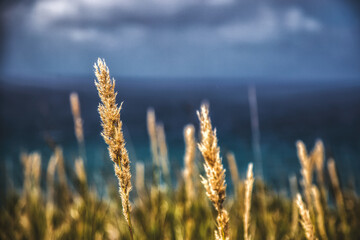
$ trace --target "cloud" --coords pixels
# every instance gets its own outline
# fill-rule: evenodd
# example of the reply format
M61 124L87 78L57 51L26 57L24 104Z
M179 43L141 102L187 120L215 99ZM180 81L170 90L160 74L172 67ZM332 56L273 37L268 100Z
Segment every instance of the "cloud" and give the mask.
M221 42L239 44L257 44L282 38L288 34L321 31L322 23L314 17L309 16L299 7L294 6L279 8L274 5L261 1L252 2L247 0L242 1L224 0L197 1L191 0L105 0L101 1L83 0L76 1L70 0L37 0L23 17L29 29L40 35L53 34L74 42L86 42L90 43L100 38L106 46L114 47L117 43L133 45L152 38L159 39L162 35L167 39L172 38L165 35L172 34L187 42L192 41L195 45L203 40L202 44L209 44Z
M326 64L330 62L353 62L352 54L359 48L358 37L348 25L337 26L328 12L336 12L338 8L330 4L315 4L310 1L294 1L264 0L104 0L100 1L86 0L34 0L33 4L20 4L7 11L5 18L8 31L9 46L7 52L11 59L8 64L14 73L20 64L30 72L43 69L50 72L72 71L81 72L88 72L88 62L101 55L119 63L119 73L131 75L154 75L158 74L169 75L215 75L226 75L272 73L285 66L281 71L290 70L296 72L299 67L299 59L304 59L318 71L317 63ZM30 58L37 56L38 63L24 59L25 54ZM335 52L333 46L344 46L338 49L342 53ZM340 16L348 16L343 9ZM239 65L245 66L243 70L239 69ZM42 64L50 66L45 68ZM329 0L330 3L337 0Z

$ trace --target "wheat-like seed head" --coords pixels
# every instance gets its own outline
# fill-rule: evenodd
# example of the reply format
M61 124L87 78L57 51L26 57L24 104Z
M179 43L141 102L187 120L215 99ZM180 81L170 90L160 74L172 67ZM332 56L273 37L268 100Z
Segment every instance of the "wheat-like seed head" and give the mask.
M86 184L87 180L84 164L83 160L80 156L79 158L76 158L75 163L75 172L77 177L80 181L81 183Z
M70 101L73 118L74 119L75 133L77 140L80 144L83 143L84 139L83 129L83 125L81 117L80 109L80 105L79 98L77 93L74 92L70 94Z
M116 100L117 93L115 91L115 79L111 80L108 67L106 65L105 61L100 59L94 65L97 80L95 82L101 102L98 107L98 110L101 118L103 130L101 133L108 147L109 154L111 159L114 163L115 173L118 179L120 187L119 191L121 197L124 216L129 226L130 231L132 236L132 232L130 218L130 213L131 209L129 199L129 194L132 188L131 182L130 163L127 150L126 151L125 142L122 130L122 122L120 119L120 112L122 104L118 107Z
M298 229L298 218L299 216L298 209L296 201L296 197L298 192L297 181L297 179L295 175L293 175L289 177L290 186L292 201L292 217L290 231L290 238L294 238L294 236L296 236Z
M314 227L311 221L309 210L306 207L303 201L302 200L301 196L298 192L297 197L297 204L301 218L302 219L301 224L304 230L306 238L309 240L316 240Z
M154 109L150 108L147 111L147 128L150 140L151 150L152 155L155 166L159 166L158 151L158 147L156 131L156 118Z
M345 208L343 195L341 190L336 168L334 159L329 159L327 163L329 173L331 182L334 190L336 204L339 211L341 222L341 227L344 234L347 235L349 230L347 222L347 218Z
M136 162L136 183L135 181L137 193L142 197L145 192L145 170L144 163L140 162Z
M244 217L244 238L245 240L249 240L251 239L251 235L249 234L250 220L250 216L251 202L253 185L254 181L253 174L253 164L251 163L249 163L247 173L247 177L245 181L245 191L244 214L243 219Z
M194 168L194 163L196 152L195 133L195 129L193 125L190 124L185 126L184 131L185 150L184 161L185 164L184 175L185 182L187 195L189 199L193 199L195 195L193 180Z
M217 231L215 231L215 235L216 239L229 239L228 227L228 223L229 219L227 211L223 208L223 204L225 200L226 196L225 170L222 164L222 160L220 157L220 149L217 142L216 131L212 129L211 121L209 115L209 110L207 105L201 105L201 111L197 112L200 122L201 138L201 142L197 145L205 161L204 166L206 177L201 176L202 181L201 181L205 188L207 196L210 199L218 213L217 222Z
M169 175L169 171L168 154L168 150L166 140L165 132L163 124L162 125L161 123L156 125L156 132L158 145L159 149L160 161L162 170L166 178L167 177L168 179Z
M320 194L318 189L314 184L311 189L312 191L313 200L316 212L316 218L317 224L321 238L325 240L327 239L327 233L326 235L325 225L324 214L321 201L320 198Z
M312 173L313 175L313 161L312 163L313 158L312 157L308 155L305 145L302 141L298 140L296 143L298 156L301 166L301 171L302 178L301 183L304 189L304 193L306 202L308 206L311 216L313 216L313 211L311 197Z
M319 175L319 176L323 177L322 172L323 172L324 160L324 146L322 141L321 140L317 140L319 141L316 141L315 146L311 154L312 161L314 164ZM323 182L323 179L322 180Z
M27 194L31 195L36 198L40 196L40 187L41 165L41 156L38 152L34 152L30 154L22 154L21 156L21 160L23 164L24 168L24 189L25 189L24 193Z
M238 167L237 166L235 157L234 153L230 152L228 154L227 152L226 158L227 158L230 171L231 178L234 186L234 190L235 194L237 192L237 188L239 181Z
M55 191L55 185L54 187L55 179L55 172L58 159L55 154L51 156L49 162L48 161L47 174L46 182L47 186L47 195L48 201L49 203L53 203Z
M298 157L302 168L301 173L306 184L311 184L312 182L312 172L313 166L311 157L308 156L307 151L305 145L302 141L298 140L296 144L297 148Z

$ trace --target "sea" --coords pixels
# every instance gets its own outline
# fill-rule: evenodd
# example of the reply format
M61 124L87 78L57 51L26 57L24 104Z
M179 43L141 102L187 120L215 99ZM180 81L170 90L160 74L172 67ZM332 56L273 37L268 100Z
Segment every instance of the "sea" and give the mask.
M275 190L282 191L288 189L289 176L295 175L300 179L300 165L297 157L295 142L302 139L310 152L316 140L321 139L325 144L325 159L334 158L342 185L359 191L360 181L360 81L300 81L269 80L213 79L138 79L117 77L116 88L118 92L117 101L124 103L120 114L124 125L124 133L131 163L132 171L135 175L135 164L140 162L145 164L146 176L147 181L151 178L152 164L149 141L146 125L146 113L148 108L154 108L156 115L156 120L164 125L168 147L170 170L174 185L178 184L183 167L184 146L183 133L184 126L190 123L195 126L198 140L199 123L196 112L204 101L209 104L212 123L216 128L221 154L225 168L229 168L225 157L228 152L234 152L241 179L244 178L248 162L255 162L249 100L249 89L255 89L259 126L261 161L256 162L254 168L261 168L263 172L256 176L263 179ZM93 77L59 77L48 79L34 79L24 78L2 79L0 95L1 131L0 167L1 189L11 186L19 188L22 184L20 153L38 151L42 154L42 175L46 176L46 165L51 155L54 146L60 146L64 151L67 173L73 174L74 159L80 154L74 133L74 125L70 107L69 94L76 91L79 95L84 128L86 157L86 170L90 182L100 187L107 183L116 181L105 143L100 135L101 129L97 108L99 101ZM226 177L230 192L232 186L228 169ZM201 158L197 165L202 165Z

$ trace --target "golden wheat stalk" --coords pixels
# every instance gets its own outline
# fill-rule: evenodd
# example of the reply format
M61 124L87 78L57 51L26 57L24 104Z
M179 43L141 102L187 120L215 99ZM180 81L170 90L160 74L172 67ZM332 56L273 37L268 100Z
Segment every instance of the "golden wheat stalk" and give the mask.
M80 103L78 93L74 92L70 94L70 101L71 109L73 117L74 125L74 130L76 138L78 143L79 151L79 156L83 158L83 161L87 162L86 161L86 153L84 137L83 122L82 117L81 119Z
M159 172L160 162L159 164L158 149L157 135L156 128L156 118L154 109L150 108L147 111L147 128L150 141L151 150L153 165L153 183L154 185L159 184L160 179Z
M194 164L196 152L196 144L194 134L195 136L195 129L193 125L189 124L185 126L184 131L185 151L184 160L185 168L183 174L184 174L185 186L188 200L193 200L195 195L193 179L194 171Z
M324 154L325 156L324 146L323 142L321 140L317 140L315 144L315 146L311 154L312 161L315 166L317 174L317 181L319 185L321 196L320 201L321 199L323 204L326 208L327 204L327 192L325 187L324 172L324 161L325 159Z
M136 162L136 182L135 180L136 190L137 192L141 199L142 197L143 199L145 192L145 170L144 163L140 162Z
M245 240L249 240L251 239L251 235L249 233L250 222L250 218L251 202L253 185L254 181L253 174L253 164L251 163L249 163L247 173L247 177L245 181L245 188L244 211L243 220L244 218L244 238Z
M323 171L324 163L324 146L322 141L321 140L317 140L315 144L315 146L311 154L312 161L314 164L316 169L317 175L317 179L319 184L322 185L324 184L324 175Z
M290 231L290 238L293 239L296 235L298 231L298 220L299 214L297 205L296 201L296 197L298 192L297 183L297 179L295 175L294 175L289 178L291 192L292 200L292 217Z
M79 144L83 143L84 139L83 129L83 125L81 117L80 109L80 105L79 98L77 93L74 92L70 94L70 103L73 117L74 121L74 128L76 137Z
M297 204L301 218L301 224L304 230L306 238L309 240L316 240L314 227L311 221L309 210L306 207L303 201L302 200L301 196L298 192L297 197Z
M216 219L217 225L217 230L215 230L215 238L225 240L229 239L229 235L228 222L229 221L228 212L224 209L223 204L225 200L226 196L225 170L223 166L221 157L220 156L220 149L218 146L218 141L216 135L216 130L212 128L211 121L209 115L209 110L207 105L203 104L201 108L200 112L197 112L200 121L201 139L201 143L198 144L198 147L205 161L204 166L206 177L201 176L202 181L201 181L205 188L207 196L213 204L218 214Z
M320 197L320 194L318 189L314 184L311 189L312 191L313 200L316 212L316 219L318 228L321 238L321 239L325 240L328 239L327 236L325 228L325 225L324 214Z
M226 156L228 163L230 171L231 178L233 183L234 193L236 195L237 195L239 183L239 179L238 168L236 162L235 156L234 153L230 152L226 154Z
M332 186L333 186L333 192L334 190L336 204L339 211L341 222L341 227L344 234L347 235L348 230L347 223L347 218L345 210L344 199L342 194L338 177L334 159L329 159L327 163L329 173Z
M101 118L103 130L101 134L103 137L105 142L108 146L109 156L114 163L115 173L118 179L120 188L119 190L121 199L122 200L123 214L128 225L131 239L133 239L133 232L130 215L131 209L129 198L129 194L132 188L131 181L130 162L126 148L122 128L122 122L120 119L120 112L122 104L118 107L116 102L115 81L110 79L109 69L106 65L105 61L100 59L94 65L97 80L95 82L101 102L97 108Z
M22 154L21 156L21 160L24 167L24 196L25 198L30 197L34 199L34 200L39 198L40 196L41 190L40 186L41 166L41 155L37 152L33 152L35 153L27 154Z
M308 156L308 154L305 145L302 141L298 140L296 143L298 156L301 166L301 170L302 180L301 182L304 188L305 199L309 209L311 216L313 216L312 206L311 195L312 175L313 171L313 165L312 158Z
M82 184L86 185L87 181L86 173L85 170L83 158L79 157L75 159L75 172L78 179L81 183Z
M159 152L161 167L164 177L164 178L169 189L170 191L171 189L171 181L169 168L168 151L166 140L165 132L163 124L162 125L161 123L156 125L157 140L158 144Z
M54 154L50 157L50 159L48 163L46 180L47 188L47 204L48 202L51 206L52 205L54 201L55 189L55 174L56 166L58 161L58 157Z

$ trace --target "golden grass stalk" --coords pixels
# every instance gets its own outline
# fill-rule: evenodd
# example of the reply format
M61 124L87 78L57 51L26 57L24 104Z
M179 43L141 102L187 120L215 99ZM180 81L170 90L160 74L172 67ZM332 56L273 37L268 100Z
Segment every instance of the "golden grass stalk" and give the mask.
M245 191L244 208L245 208L243 217L244 219L244 238L245 240L249 240L252 238L250 234L249 233L250 221L251 217L250 219L251 202L253 185L254 181L253 174L253 164L251 163L249 163L247 173L247 177L245 181Z
M195 193L193 179L195 163L194 164L196 153L195 131L195 127L191 124L185 125L184 132L185 149L184 162L185 166L184 173L185 186L188 199L190 200L194 199Z
M297 183L297 179L295 175L294 175L290 177L289 182L290 180L290 185L292 200L292 217L290 231L290 238L294 238L296 235L298 231L298 220L299 214L298 210L296 197L298 193Z
M337 175L335 163L334 159L329 159L329 160L327 163L329 173L331 182L335 193L336 203L340 211L343 211L344 207L344 202L340 187L339 180Z
M56 166L58 161L58 157L54 154L50 157L50 159L48 163L46 179L47 188L47 192L46 213L46 225L47 223L46 239L53 239L53 223L52 223L54 212L54 205L55 185L55 176Z
M165 133L163 124L157 124L156 129L157 140L159 149L159 152L161 167L164 177L169 189L171 189L171 181L169 169L168 150L167 146Z
M301 170L302 180L301 182L304 188L304 192L307 205L308 205L310 214L313 216L312 208L311 193L312 178L313 168L312 158L308 156L307 151L305 145L302 141L298 140L296 143L298 156L301 166Z
M62 186L66 188L67 186L66 174L65 167L63 152L62 148L60 147L56 147L54 152L55 156L57 159L57 172L58 174L59 182Z
M108 146L109 155L114 164L115 173L118 179L120 188L119 191L122 202L123 214L128 225L131 239L133 239L133 232L130 215L131 209L129 198L129 194L132 188L131 182L130 163L127 151L125 147L125 142L122 129L122 122L120 119L120 112L122 104L118 107L116 102L115 81L110 79L109 69L106 65L105 61L100 59L94 65L97 80L95 82L101 102L98 107L98 110L101 118L103 130L101 134L103 136L104 140Z
M41 157L39 153L37 152L33 152L35 153L27 154L22 154L21 156L21 160L24 167L24 189L25 197L32 197L36 198L40 197L40 191L41 191L40 187L41 165Z
M140 162L136 162L136 181L135 183L137 192L140 197L143 197L145 192L145 172L144 163Z
M327 163L330 179L333 189L335 195L335 199L337 207L338 208L341 221L341 227L343 231L344 234L347 235L348 228L347 225L347 220L345 209L344 201L340 186L336 168L334 159L330 159Z
M81 183L85 185L87 183L87 179L85 170L84 163L83 159L80 157L75 159L75 172L77 177Z
M154 170L152 171L153 173L153 184L159 184L160 179L159 172L159 166L160 166L158 154L158 147L156 129L156 120L155 111L151 108L150 107L147 111L147 128L150 141L151 150L153 165Z
M79 144L80 145L84 142L83 125L83 124L80 111L80 105L79 98L77 93L74 92L70 94L70 103L73 117L74 121L74 128L76 137Z
M226 156L228 163L230 171L230 173L234 188L234 194L236 195L238 190L239 180L238 168L236 162L235 156L234 153L230 152L226 154Z
M316 240L314 227L311 221L309 210L306 207L303 201L302 200L301 196L298 192L297 197L297 204L301 218L301 224L304 230L306 238L309 240Z
M204 166L206 177L201 176L202 181L201 181L205 188L206 194L213 204L217 212L217 230L215 230L215 239L220 239L225 240L229 239L229 233L228 224L229 220L228 213L224 208L223 204L225 200L226 196L225 170L222 163L222 159L220 157L220 149L218 146L218 141L216 135L216 130L212 128L211 121L209 115L209 110L207 105L203 104L200 112L197 112L200 122L201 138L201 142L197 145L205 161Z
M47 175L46 179L47 189L47 196L48 202L49 204L53 204L55 191L55 175L56 167L58 160L58 159L55 154L50 157L50 158L47 169Z
M317 179L319 184L322 185L324 184L324 175L323 171L324 165L324 146L322 141L321 140L317 140L319 141L316 141L315 146L311 154L312 161L314 164L316 169L317 175Z
M321 239L325 240L328 239L327 236L325 228L324 212L323 210L319 191L315 185L313 185L311 189L312 191L313 200L316 212L316 219L317 225Z
M327 204L327 194L325 186L324 173L324 162L325 158L324 156L325 154L323 142L321 140L317 140L315 144L315 146L311 154L312 162L314 163L316 170L317 174L317 180L320 190L321 195L321 199L325 207Z

